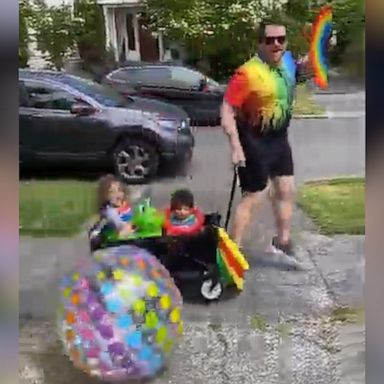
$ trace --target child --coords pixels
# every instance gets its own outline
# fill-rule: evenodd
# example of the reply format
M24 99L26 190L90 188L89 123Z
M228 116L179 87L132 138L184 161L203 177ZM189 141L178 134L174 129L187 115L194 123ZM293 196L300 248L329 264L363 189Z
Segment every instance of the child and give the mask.
M194 213L194 197L192 193L187 189L182 189L174 192L171 197L170 204L170 221L171 225L176 226L182 225L185 226L193 225L196 221L196 216Z
M205 219L203 213L195 206L193 193L187 189L181 189L172 194L170 202L170 207L166 210L165 219L165 227L167 235L178 235L190 233L190 234L198 232L202 228Z
M131 223L132 217L132 210L129 204L128 191L124 184L117 179L114 175L106 175L100 179L98 187L99 208L102 219L108 226L110 226L118 232L119 236L126 236L133 233L133 228Z

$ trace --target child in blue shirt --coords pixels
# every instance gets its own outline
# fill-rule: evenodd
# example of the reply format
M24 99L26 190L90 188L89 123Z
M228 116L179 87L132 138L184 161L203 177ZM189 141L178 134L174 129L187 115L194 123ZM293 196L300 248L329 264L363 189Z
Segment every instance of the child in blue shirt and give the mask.
M133 228L131 223L132 217L132 209L129 203L128 191L124 184L113 175L106 175L100 179L98 187L98 194L99 200L98 204L101 217L101 220L97 226L97 227L92 230L91 237L97 235L101 229L110 228L118 232L119 236L123 237L133 233Z

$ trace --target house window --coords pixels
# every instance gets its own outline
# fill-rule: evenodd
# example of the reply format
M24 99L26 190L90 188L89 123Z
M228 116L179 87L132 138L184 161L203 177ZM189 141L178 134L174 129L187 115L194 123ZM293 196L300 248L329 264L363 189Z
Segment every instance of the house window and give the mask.
M136 51L135 31L134 24L134 19L133 14L129 13L128 12L126 19L127 32L128 40L128 49L131 51Z

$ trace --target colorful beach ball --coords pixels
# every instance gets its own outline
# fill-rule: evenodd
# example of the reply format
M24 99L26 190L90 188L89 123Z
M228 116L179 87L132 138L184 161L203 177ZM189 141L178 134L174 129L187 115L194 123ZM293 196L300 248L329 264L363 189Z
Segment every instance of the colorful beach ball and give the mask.
M59 311L59 332L63 341L65 351L75 366L81 369L91 376L110 382L153 377L168 365L173 350L182 335L182 298L169 273L155 257L143 249L131 246L120 246L95 253L96 260L90 260L75 271L64 278L60 287L61 295L61 307Z

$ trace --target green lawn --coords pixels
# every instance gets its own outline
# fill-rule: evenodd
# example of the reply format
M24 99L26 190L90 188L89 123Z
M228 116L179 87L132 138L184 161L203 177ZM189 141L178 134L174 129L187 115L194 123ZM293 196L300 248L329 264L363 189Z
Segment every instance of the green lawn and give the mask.
M20 235L45 236L70 236L79 233L81 227L96 211L96 184L93 182L77 181L72 180L46 181L35 180L31 181L20 181L19 186L19 211Z
M294 115L321 115L325 113L324 108L316 103L313 99L311 92L307 88L305 84L299 84L297 88L296 100L294 106Z
M365 180L361 178L344 178L318 182L308 183L299 188L298 195L298 204L304 211L314 222L318 226L321 233L329 235L336 234L365 234Z

